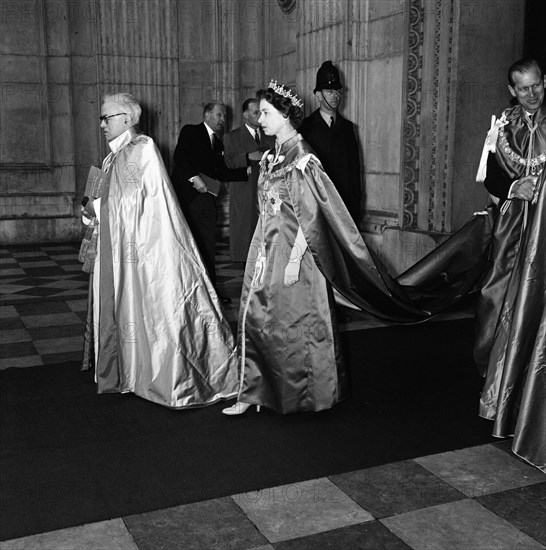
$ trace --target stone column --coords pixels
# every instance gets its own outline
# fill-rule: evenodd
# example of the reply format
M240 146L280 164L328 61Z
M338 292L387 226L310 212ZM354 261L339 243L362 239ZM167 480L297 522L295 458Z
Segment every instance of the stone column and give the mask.
M0 103L0 225L0 241L4 243L15 242L36 242L42 240L71 238L78 234L79 228L73 216L73 204L76 190L74 153L73 149L72 100L70 89L69 37L66 2L48 3L44 1L21 0L17 2L0 2L0 88L2 96Z

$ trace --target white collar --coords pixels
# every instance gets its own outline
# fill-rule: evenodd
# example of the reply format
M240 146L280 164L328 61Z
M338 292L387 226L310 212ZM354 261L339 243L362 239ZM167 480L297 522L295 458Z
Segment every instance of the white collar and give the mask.
M252 136L254 138L258 129L259 128L254 128L245 123L245 125L249 132Z
M116 154L125 146L132 140L134 133L131 128L129 128L113 140L109 142L109 146L112 152L112 153Z
M326 113L320 109L319 108L319 112L321 116L328 126L330 126L330 118L332 117L334 118L334 122L335 124L337 112L336 115L331 115Z
M214 131L210 128L206 122L203 122L206 128L210 139L211 137L214 133Z

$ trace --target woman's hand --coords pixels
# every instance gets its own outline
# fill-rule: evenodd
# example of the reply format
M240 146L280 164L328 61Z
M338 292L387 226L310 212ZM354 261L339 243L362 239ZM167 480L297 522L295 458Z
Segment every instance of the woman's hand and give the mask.
M290 286L294 284L299 281L299 277L301 261L295 262L289 262L286 267L284 277L284 283L286 286Z
M94 206L94 201L89 201L82 207L81 212L82 210L82 215L89 219L93 219L96 215L95 209Z

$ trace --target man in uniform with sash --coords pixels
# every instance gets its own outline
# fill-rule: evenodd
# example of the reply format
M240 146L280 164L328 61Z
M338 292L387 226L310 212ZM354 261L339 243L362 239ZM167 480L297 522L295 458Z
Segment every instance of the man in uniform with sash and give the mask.
M487 137L477 180L483 182L497 204L497 216L493 232L490 269L485 279L478 307L474 356L479 369L486 380L480 402L480 416L495 421L493 435L499 437L514 436L512 448L515 454L546 472L546 377L544 373L546 369L546 197L544 187L546 159L546 107L544 103L544 72L534 59L522 59L511 66L508 73L509 89L517 104L503 112L501 118L493 121Z

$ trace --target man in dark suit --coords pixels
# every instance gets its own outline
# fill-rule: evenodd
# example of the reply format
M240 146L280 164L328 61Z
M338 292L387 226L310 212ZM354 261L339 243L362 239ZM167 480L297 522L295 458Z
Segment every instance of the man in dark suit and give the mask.
M314 91L319 108L303 121L299 131L314 150L328 175L334 184L356 224L359 224L362 195L361 185L359 149L353 124L339 114L338 109L341 101L342 87L338 71L333 65L331 61L325 61L317 72L316 83Z
M226 106L220 102L211 102L204 107L203 116L205 121L196 125L185 125L181 130L174 155L174 170L171 178L183 211L200 251L211 280L216 287L215 254L217 209L216 198L217 190L212 188L213 181L246 181L251 167L243 167L236 169L227 169L224 160L224 147L220 136L225 126ZM229 303L230 299L219 294L222 303Z
M246 182L230 185L229 192L230 255L233 262L246 262L250 244L258 218L257 185L259 173L259 161L264 151L274 147L274 138L263 133L258 122L260 115L259 100L255 98L248 98L243 104L242 109L244 124L227 134L224 139L225 155L225 161L228 168L241 168L250 164L251 172Z

